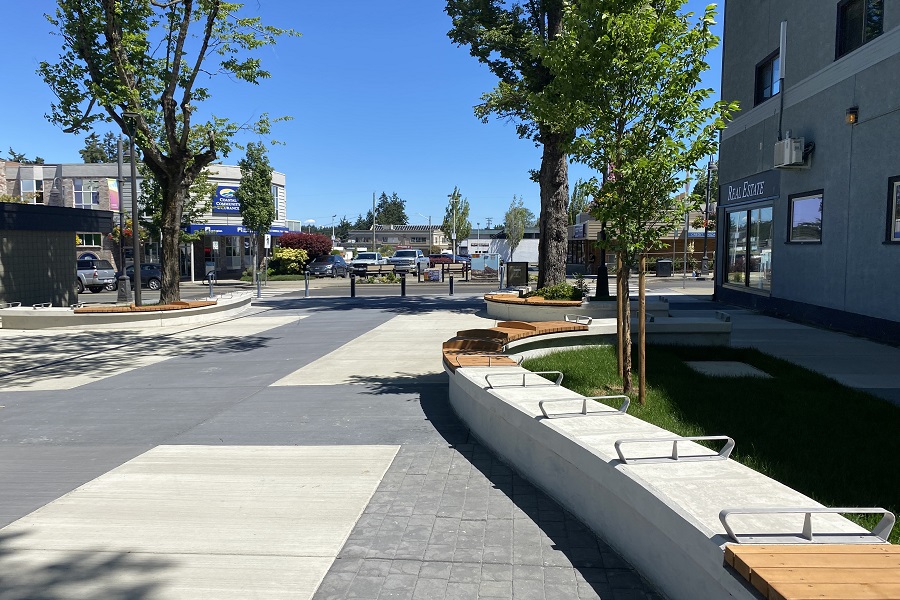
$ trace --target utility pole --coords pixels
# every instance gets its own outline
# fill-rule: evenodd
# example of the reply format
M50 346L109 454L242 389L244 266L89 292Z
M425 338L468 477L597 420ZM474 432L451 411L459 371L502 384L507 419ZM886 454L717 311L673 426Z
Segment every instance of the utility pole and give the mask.
M376 207L376 192L373 191L372 200L373 200L372 217L373 215L372 230L372 247L371 251L376 251L376 237L375 228L376 220L375 215L376 215L375 211Z
M704 278L709 274L708 252L707 254L708 235L709 213L711 189L711 175L714 163L712 157L710 157L707 173L706 200L704 214L704 231L703 254L701 268L701 273Z
M493 220L491 217L487 217L486 220L486 227L487 229L491 229Z
M456 242L457 238L457 200L453 198L453 223L452 240L454 259L458 253L458 250Z

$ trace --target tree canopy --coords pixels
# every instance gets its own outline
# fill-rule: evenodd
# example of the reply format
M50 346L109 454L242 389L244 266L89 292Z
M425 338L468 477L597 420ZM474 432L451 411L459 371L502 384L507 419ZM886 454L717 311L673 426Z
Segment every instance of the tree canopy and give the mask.
M445 214L441 225L441 229L444 233L445 237L450 238L456 233L456 241L458 242L469 237L471 230L471 223L469 220L470 208L468 200L462 197L458 187L454 187L453 192L448 195L448 204L445 210ZM453 247L454 254L457 249Z
M132 134L143 155L143 161L161 188L161 234L162 284L160 303L175 301L180 297L178 260L182 212L192 185L210 163L231 151L235 134L248 127L261 135L268 135L272 121L264 113L254 125L247 126L223 117L202 113L201 106L213 96L212 82L216 77L256 84L270 76L255 53L292 31L263 24L259 17L241 15L242 4L215 0L138 0L117 3L109 0L57 0L57 10L46 17L64 43L57 59L41 62L38 71L56 97L47 118L67 132L76 133L91 129L99 122L114 122L123 133Z
M247 144L245 157L239 161L241 180L236 193L239 204L244 227L257 235L263 235L268 233L276 217L275 203L272 194L272 168L269 162L265 146L261 143L251 143Z
M23 164L43 165L45 162L43 158L39 156L36 156L32 159L30 159L23 153L16 152L11 146L9 149L9 154L7 160Z
M565 149L572 138L574 129L558 119L547 119L535 110L555 101L558 90L550 86L557 74L545 62L546 51L563 32L564 0L509 2L502 0L447 0L446 11L454 24L448 35L456 45L469 47L471 55L487 66L498 79L497 87L481 97L482 102L475 107L475 115L485 122L492 115L515 123L518 136L532 140L543 148L540 169L532 171L532 178L539 183L541 197L539 263L539 288L565 282L565 261L567 241L568 163Z
M96 132L91 132L85 139L83 149L78 151L81 156L84 163L113 163L118 161L118 140L115 134L111 132L106 132L101 140Z
M375 209L376 211L376 217L375 222L380 225L404 225L408 224L409 220L405 210L406 201L400 198L395 191L390 197L383 191L378 199ZM365 216L359 215L354 225L354 229L361 230L372 229L373 217L370 209Z
M504 218L504 229L510 252L509 260L513 260L514 252L524 237L525 229L528 225L529 215L530 211L525 207L521 198L514 196Z

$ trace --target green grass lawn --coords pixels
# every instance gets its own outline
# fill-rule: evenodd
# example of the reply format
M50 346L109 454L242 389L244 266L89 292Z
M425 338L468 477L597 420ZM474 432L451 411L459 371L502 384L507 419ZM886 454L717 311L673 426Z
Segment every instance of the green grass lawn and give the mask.
M732 458L819 501L826 506L881 506L897 514L900 509L900 408L865 393L841 385L821 375L749 348L648 346L647 351L647 405L642 407L636 403L637 378L629 414L681 435L730 435L737 443ZM523 366L531 370L560 370L566 375L562 385L586 396L621 394L621 379L616 376L614 347L604 346L568 351L526 361ZM708 377L690 369L683 361L725 360L749 363L771 375L773 379ZM870 528L879 517L847 516ZM896 527L890 536L893 543L900 541L900 533Z

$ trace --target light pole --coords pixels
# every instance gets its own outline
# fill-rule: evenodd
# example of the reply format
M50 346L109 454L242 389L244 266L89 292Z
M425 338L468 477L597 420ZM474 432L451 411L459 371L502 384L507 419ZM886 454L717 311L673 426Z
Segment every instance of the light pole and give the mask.
M429 255L431 253L431 249L434 244L433 243L434 240L432 228L431 229L432 223L432 217L427 215L428 220L429 242L428 247L429 245L428 251ZM420 213L415 213L419 216L424 218L427 216Z
M452 241L454 260L458 253L458 249L456 245L457 233L457 200L452 198L453 218Z
M334 246L335 239L334 220L336 216L337 215L332 215L331 218L332 219L331 224L332 231L331 236L332 245Z
M308 230L307 228L307 233L311 233L311 230L312 226L317 222L313 219L308 219L304 222L307 224Z
M132 232L133 250L134 282L134 306L142 306L141 289L141 269L138 201L135 147L134 139L137 119L141 116L134 112L123 112L122 116L128 125L128 130L130 145L131 191ZM171 256L166 258L170 260Z
M711 190L711 174L714 167L714 162L711 156L710 158L707 170L706 201L704 215L704 231L703 254L701 268L701 274L705 277L709 274L707 247L708 239L709 210Z

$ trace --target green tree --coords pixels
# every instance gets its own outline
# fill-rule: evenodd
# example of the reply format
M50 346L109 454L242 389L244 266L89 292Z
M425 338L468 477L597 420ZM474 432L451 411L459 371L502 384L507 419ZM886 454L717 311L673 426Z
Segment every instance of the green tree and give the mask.
M409 221L405 211L405 207L406 201L401 199L395 191L390 197L383 191L378 200L376 208L377 223L383 225L406 225Z
M138 167L142 180L139 192L139 205L140 209L139 232L142 240L147 238L160 239L162 235L164 192L154 173L143 163L139 163ZM215 185L209 181L209 171L203 171L194 180L191 186L181 214L181 226L178 231L178 241L179 245L200 239L202 233L187 234L188 225L204 222L206 214L210 213Z
M461 240L468 238L471 232L471 223L469 219L470 208L468 200L462 197L457 187L454 187L453 192L448 196L449 200L441 226L445 236L452 239L454 234L456 235L455 240L457 243ZM452 248L453 253L457 253L457 247Z
M262 143L247 143L245 157L239 161L241 181L235 194L239 203L244 227L252 232L251 241L255 252L252 279L256 283L260 259L263 253L264 237L270 230L272 224L276 218L275 204L272 195L272 170L265 147Z
M161 304L180 299L179 246L183 211L192 187L209 164L230 152L234 135L247 127L264 136L269 133L272 122L264 113L254 125L246 127L225 118L213 116L199 123L202 103L212 97L211 89L203 83L217 75L255 84L270 76L254 53L262 47L274 44L280 36L294 32L262 24L258 17L241 15L242 4L216 0L135 0L131 2L114 2L110 0L58 0L55 14L46 16L64 42L58 59L41 62L38 71L58 100L52 104L50 120L72 134L89 130L98 122L113 122L124 133L132 133L143 155L143 161L160 187L162 281Z
M622 292L618 297L625 315L620 324L623 363L622 368L624 391L631 392L631 338L628 276L643 254L649 250L683 218L685 208L672 197L684 183L683 174L715 150L717 134L737 104L724 102L709 103L712 90L699 87L707 53L718 44L718 38L710 31L716 6L712 5L693 23L693 15L682 11L683 0L624 0L614 3L607 0L581 0L566 6L564 33L544 57L557 76L550 85L557 101L552 104L542 97L539 112L547 120L557 120L581 132L573 145L573 157L599 172L611 172L602 186L593 177L588 188L598 200L593 216L610 224L614 243L623 265L617 274Z
M335 237L342 242L345 242L349 237L349 232L353 226L346 216L345 214L337 224L335 228Z
M584 181L580 179L573 185L568 207L568 224L573 226L576 222L577 216L587 210L589 203L589 191L588 187Z
M515 250L522 241L528 221L528 216L529 210L525 208L522 199L518 198L514 195L511 203L504 217L504 228L508 245L510 250L509 260L512 261Z
M476 116L486 122L491 115L516 123L518 136L532 140L543 148L540 169L531 175L540 185L540 205L539 288L565 282L565 261L567 245L568 162L566 150L575 130L558 119L546 119L534 110L542 104L554 104L556 89L550 86L557 74L545 65L544 55L563 31L564 0L530 0L526 2L507 2L503 0L447 0L446 12L452 18L453 26L448 35L455 44L469 46L471 55L486 65L499 81L496 89L483 95L475 110Z
M32 159L27 158L27 156L23 153L19 153L15 151L10 147L8 160L12 162L16 162L22 164L27 164L42 165L46 163L42 157L38 156Z

